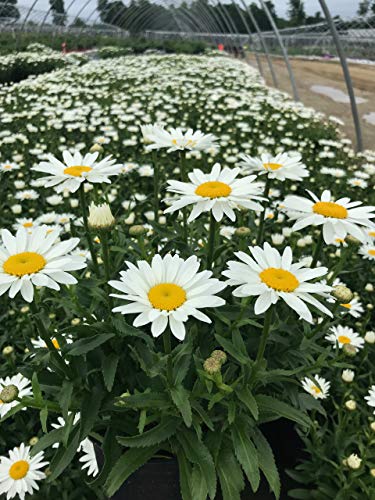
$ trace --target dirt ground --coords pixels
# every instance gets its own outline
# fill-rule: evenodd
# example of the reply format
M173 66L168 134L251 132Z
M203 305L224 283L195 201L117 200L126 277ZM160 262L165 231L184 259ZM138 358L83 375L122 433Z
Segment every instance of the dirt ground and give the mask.
M324 113L328 116L333 115L345 122L344 131L352 140L355 146L355 133L352 118L350 104L336 102L327 96L315 93L311 90L311 86L316 85L329 86L347 93L340 63L329 61L312 61L290 58L301 100L304 104ZM357 105L361 121L364 144L365 148L375 149L375 126L365 121L362 116L375 111L375 66L371 66L356 64L350 64L350 69L356 96L367 100L367 102ZM288 73L282 58L274 57L272 59L280 89L292 94ZM261 58L265 78L268 85L273 85L266 58ZM255 57L250 53L247 57L249 63L257 67Z

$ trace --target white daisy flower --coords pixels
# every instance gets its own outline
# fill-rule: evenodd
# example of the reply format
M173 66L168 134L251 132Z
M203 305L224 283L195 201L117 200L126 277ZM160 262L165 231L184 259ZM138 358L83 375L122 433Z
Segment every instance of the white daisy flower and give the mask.
M362 304L357 297L355 297L348 303L344 303L340 304L340 305L348 310L349 314L355 318L359 318L364 311Z
M216 221L220 222L225 214L233 222L236 218L234 210L241 207L262 212L263 208L259 203L257 203L252 200L263 200L262 194L262 184L258 182L253 182L257 176L249 176L238 179L236 178L240 172L239 168L230 169L226 167L222 170L220 164L216 163L213 167L211 173L207 174L196 168L188 175L191 182L168 181L169 186L168 191L176 193L180 195L164 213L170 213L192 204L194 205L193 209L188 219L188 222L195 220L201 213L211 211Z
M22 201L29 200L35 200L39 198L39 194L34 190L29 189L31 190L26 190L17 192L15 195L15 199L22 200Z
M330 383L323 378L317 375L313 376L313 381L310 377L305 377L301 382L303 389L310 394L316 399L325 399L329 395Z
M19 165L13 162L11 162L5 161L7 162L0 163L0 171L7 172L14 170L18 170L20 168Z
M87 469L87 475L95 477L99 473L99 469L97 461L93 442L89 438L85 438L80 444L79 451L83 451L83 455L78 459L82 464L82 470Z
M79 244L79 238L73 238L59 243L59 231L53 231L48 234L48 228L44 226L39 226L30 235L25 228L21 227L14 236L7 230L2 230L1 233L3 246L0 246L0 296L9 290L9 297L13 298L19 291L26 302L32 302L34 294L34 286L44 286L57 290L61 289L59 284L74 284L78 281L67 272L84 268L86 264L84 258L68 254Z
M282 255L275 249L265 242L263 249L259 247L249 247L252 257L241 251L234 254L243 262L233 261L228 262L229 269L221 273L228 278L227 285L237 286L232 295L239 297L258 296L254 308L255 315L262 314L281 299L298 314L300 318L312 323L313 321L311 313L306 303L310 304L331 317L332 313L311 294L315 294L324 297L331 291L331 287L321 283L308 283L308 281L313 280L327 274L327 268L323 267L312 269L303 267L303 262L292 263L293 257L291 247L286 247Z
M30 233L32 232L34 228L38 226L41 223L37 220L33 220L32 218L17 218L15 224L13 224L13 228L17 231L20 227L24 227Z
M45 479L46 475L38 469L46 467L49 463L44 461L44 453L40 452L31 458L30 451L30 446L25 446L22 442L21 446L9 451L9 457L0 457L0 495L6 495L6 500L19 496L20 500L24 500L26 494L33 494L34 490L38 490L39 488L37 481Z
M47 348L47 346L43 339L40 337L36 338L38 339L31 339L31 342L34 348L37 349L43 348ZM60 350L61 348L60 344L57 338L52 336L51 340L56 350ZM66 343L66 344L70 344L74 341L71 337L64 335L64 339Z
M32 395L31 382L21 374L19 374L12 376L0 379L0 392L7 386L12 385L16 386L18 390L18 397L21 398ZM5 403L0 400L0 418L2 418L15 406L20 403L16 400L9 403Z
M298 181L310 175L307 168L301 161L302 157L299 153L289 154L291 153L280 153L275 156L265 153L260 156L262 157L253 157L244 154L240 155L241 160L240 164L244 169L244 173L253 173L257 172L261 175L266 174L269 178L284 181L288 179Z
M326 335L325 339L333 344L336 349L337 344L340 350L345 345L352 345L357 351L362 348L363 348L365 341L362 337L351 328L350 327L338 325L330 328L331 334Z
M375 244L369 243L364 243L359 250L359 252L358 253L365 259L371 260L375 260Z
M185 132L180 128L172 128L168 131L161 127L155 126L140 127L141 129L145 140L149 143L146 147L147 150L166 148L168 148L167 152L182 150L188 150L201 151L207 150L212 147L217 147L217 138L211 134L203 134L200 130L194 131L190 129Z
M44 188L53 187L57 193L65 191L76 192L83 182L94 183L110 183L110 176L117 175L121 172L122 166L118 164L109 156L97 162L99 153L89 153L83 156L78 151L73 154L66 150L63 153L64 164L51 154L47 155L48 161L43 161L38 165L32 168L32 170L49 174L48 176L38 179L43 182Z
M310 225L315 226L323 225L323 233L324 241L328 244L332 244L336 238L345 239L348 233L362 242L365 238L360 226L373 227L373 223L369 220L375 216L375 207L369 206L359 206L363 202L351 202L349 198L341 198L336 201L332 201L331 191L325 190L322 195L320 201L312 192L308 191L313 200L298 196L288 196L283 203L287 210L292 211L287 215L293 220L297 220L293 227L293 231L298 231Z
M153 336L158 337L164 332L168 325L176 338L182 341L185 337L185 323L190 315L201 321L211 323L211 319L198 309L209 307L218 307L226 304L223 299L215 295L225 288L225 284L212 277L212 271L198 272L200 263L196 256L192 256L185 260L176 255L167 254L164 258L157 254L153 258L150 266L146 261L138 261L137 265L127 262L128 270L122 271L120 281L109 281L110 285L122 293L111 295L130 302L129 304L116 307L112 311L124 314L138 314L133 323L137 327L152 323L151 330Z
M375 385L372 385L370 389L369 390L369 394L364 398L367 402L368 405L375 408ZM375 415L375 411L374 409L374 413Z

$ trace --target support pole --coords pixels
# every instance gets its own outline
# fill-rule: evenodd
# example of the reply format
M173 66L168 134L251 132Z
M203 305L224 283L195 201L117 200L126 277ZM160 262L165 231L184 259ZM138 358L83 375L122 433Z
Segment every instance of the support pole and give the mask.
M262 7L265 12L268 19L275 34L281 49L283 56L288 72L293 92L293 96L296 101L300 100L295 80L294 75L289 59L288 55L283 42L279 31L273 18L271 13L268 8L267 4L263 0L259 0Z
M344 76L351 105L351 108L356 135L357 147L357 152L363 151L363 144L362 131L359 116L355 95L352 81L345 53L333 20L330 12L325 0L318 0L321 6L325 16L331 32L340 60Z

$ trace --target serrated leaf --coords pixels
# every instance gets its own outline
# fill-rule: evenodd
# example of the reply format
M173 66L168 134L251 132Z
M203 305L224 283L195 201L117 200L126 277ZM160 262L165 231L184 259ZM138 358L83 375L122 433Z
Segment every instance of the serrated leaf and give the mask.
M72 381L64 380L59 394L58 397L58 402L60 407L62 411L63 418L66 420L68 415L69 408L71 401L72 394L74 386Z
M211 455L208 449L203 442L199 440L195 432L186 430L177 434L177 437L189 461L194 464L199 466L205 479L210 498L213 499L216 493L216 473L214 463Z
M115 494L125 481L138 469L152 458L158 450L160 448L156 445L151 447L143 448L133 448L124 453L115 464L112 469L105 484L105 488L108 496L111 497Z
M119 356L116 354L106 355L103 359L102 366L102 370L104 382L105 386L109 392L111 391L114 383L116 373L119 360Z
M57 452L52 460L50 464L51 474L48 478L48 482L53 482L61 475L71 462L75 456L80 443L79 436L79 429L80 428L76 427L71 434L67 447L60 446Z
M260 483L260 477L258 456L257 451L249 436L249 434L242 423L238 422L233 426L231 428L231 432L235 455L238 461L241 465L247 478L251 485L253 491L256 492Z
M38 377L36 372L34 372L32 378L32 385L33 397L35 401L38 405L42 405L43 403L43 398L41 389L39 384Z
M216 466L222 492L223 500L241 500L240 493L244 488L245 484L244 483L242 471L240 466L235 458L234 453L227 447L223 447L220 451L217 461Z
M2 423L6 420L14 415L20 411L24 408L27 407L27 404L23 403L19 403L8 411L0 420L0 423Z
M257 395L256 398L260 412L264 411L267 413L274 413L274 414L296 422L297 423L305 427L310 427L311 423L310 418L301 411L295 408L284 402L270 396L264 395Z
M204 476L200 467L198 466L194 466L191 475L191 492L193 500L206 500L208 493L206 482Z
M118 436L117 439L120 444L133 448L136 447L147 447L155 445L160 443L166 440L175 434L177 430L180 425L180 419L172 417L167 417L161 422L157 425L151 429L144 432L136 436L130 436L126 437Z
M181 448L179 448L176 454L178 462L179 468L180 492L181 492L182 500L196 500L192 497L191 486L191 482L192 468L185 455Z
M84 355L100 346L115 336L115 334L111 333L104 334L97 334L90 337L84 338L74 342L64 347L65 354L71 356L77 356Z
M254 428L251 433L252 438L256 447L258 454L259 466L266 478L269 484L271 489L275 495L278 500L280 496L280 489L281 487L279 474L277 468L274 457L273 452L268 442L261 432L258 429Z
M93 428L96 422L101 405L102 400L104 395L101 386L94 386L91 391L87 393L84 397L81 405L80 420L80 441L82 441L90 432Z
M45 407L41 409L40 414L40 420L42 428L43 433L47 433L47 423L48 413L48 409L49 408Z
M192 423L192 413L190 404L189 399L189 392L182 386L178 386L180 387L175 387L170 389L170 393L173 401L177 408L180 412L183 418L184 422L187 427L190 427Z
M104 464L101 469L99 475L94 478L89 484L91 488L95 491L97 491L94 489L104 484L107 479L109 474L113 468L114 465L117 461L121 455L121 449L117 442L115 437L115 433L110 422L109 424L103 442L101 446L101 450L104 458Z
M123 398L119 398L121 402L125 403L125 407L141 409L154 408L158 408L160 409L171 406L171 401L167 398L166 394L153 392L154 393L149 393L137 394L129 396Z
M244 386L246 387L238 388L236 391L237 397L241 400L239 401L243 402L248 409L255 420L258 420L259 416L259 412L258 405L256 400L250 391L248 387Z
M249 357L244 355L241 351L236 348L231 341L215 333L215 337L217 341L224 349L227 353L228 353L241 364L248 364L249 362Z

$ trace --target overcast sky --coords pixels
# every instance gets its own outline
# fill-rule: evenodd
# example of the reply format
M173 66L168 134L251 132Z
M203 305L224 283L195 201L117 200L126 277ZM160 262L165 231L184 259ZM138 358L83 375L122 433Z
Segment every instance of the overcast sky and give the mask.
M333 15L339 15L344 18L354 16L358 8L359 0L326 0L329 7ZM69 15L75 16L79 13L83 6L87 5L82 11L80 15L83 19L90 16L97 3L97 0L69 0L65 0L65 6L68 7L72 2L73 4L69 11ZM278 13L282 17L287 17L288 3L290 3L286 0L273 0ZM320 9L319 0L304 0L306 10L308 14L313 14ZM49 0L37 0L34 10L45 11L49 9ZM35 0L18 0L18 5L21 6L30 7ZM169 0L169 3L180 2L177 0ZM122 0L126 3L129 3L129 0ZM160 4L163 0L158 0ZM91 18L91 20L95 19L95 16ZM227 0L221 0L225 2Z

